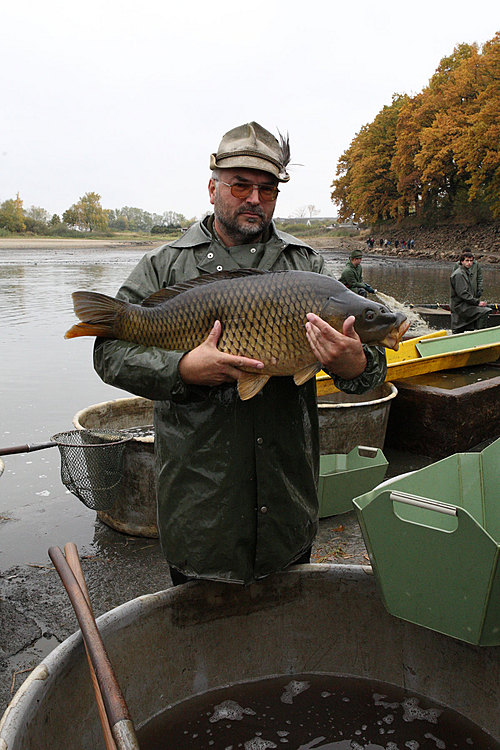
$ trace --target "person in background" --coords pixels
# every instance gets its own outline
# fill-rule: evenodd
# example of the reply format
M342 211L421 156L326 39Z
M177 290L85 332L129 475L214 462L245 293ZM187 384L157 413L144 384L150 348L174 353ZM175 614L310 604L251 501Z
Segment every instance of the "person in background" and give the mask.
M474 257L472 251L469 247L465 247L462 254L472 255L473 261L472 265L470 269L470 275L473 282L476 286L477 290L477 296L481 297L483 293L483 277L482 268ZM453 267L453 271L460 267L460 263L458 260Z
M453 334L471 330L481 329L487 327L488 319L491 308L487 307L485 302L480 300L479 283L477 271L473 272L474 257L471 251L464 251L461 255L458 263L450 277L450 287L451 328ZM482 273L479 280L482 286Z
M315 378L298 387L291 377L273 377L255 397L242 401L236 387L243 367L259 373L262 362L221 352L217 346L222 327L217 320L204 343L189 351L170 351L113 340L97 339L94 351L94 365L103 381L154 401L155 450L159 536L174 585L192 578L247 584L299 562L308 562L318 523L319 429ZM287 170L289 155L288 137L280 141L255 121L227 131L210 160L209 198L215 212L192 225L182 237L147 253L122 285L117 296L137 304L159 290L205 274L251 268L272 271L294 270L326 273L323 256L300 240L278 230L272 221L280 186L290 180ZM381 348L362 345L354 329L354 316L347 317L341 334L314 314L308 314L305 329L311 348L340 390L360 394L383 382L386 374L385 352Z
M350 257L339 279L347 288L360 295L366 298L368 293L372 294L376 294L376 290L367 283L363 281L361 264L362 258L362 252L359 250L353 250L350 255Z

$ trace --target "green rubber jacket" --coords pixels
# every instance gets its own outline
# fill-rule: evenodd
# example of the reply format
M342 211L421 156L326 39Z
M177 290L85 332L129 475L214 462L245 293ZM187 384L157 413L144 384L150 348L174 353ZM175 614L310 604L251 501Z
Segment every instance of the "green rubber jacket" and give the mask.
M339 279L347 288L355 292L357 292L360 288L368 291L369 285L363 281L361 264L356 267L349 260L345 266Z
M315 380L297 388L291 377L272 377L260 393L248 401L241 401L234 384L215 387L187 386L180 378L177 367L183 354L114 340L96 340L93 364L103 381L154 401L155 446L157 477L158 524L162 549L169 564L188 576L248 584L291 564L311 546L317 529L318 517L317 484L319 469L319 436ZM272 226L267 242L226 249L210 230L210 218L192 226L179 240L146 253L120 289L117 297L137 303L161 288L205 273L249 267L271 270L304 270L324 273L324 260L320 254ZM334 379L338 388L359 394L384 381L386 370L385 352L375 347L365 347L368 365L364 373L354 380Z

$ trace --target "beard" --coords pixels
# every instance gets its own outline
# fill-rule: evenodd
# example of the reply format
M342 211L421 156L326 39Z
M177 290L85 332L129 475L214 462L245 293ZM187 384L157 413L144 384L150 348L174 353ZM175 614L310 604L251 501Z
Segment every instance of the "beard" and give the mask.
M214 212L218 222L223 226L228 235L229 235L240 244L244 244L257 238L266 230L272 220L267 218L260 206L250 206L244 204L234 211L229 211L224 204L220 200L216 200L214 206ZM247 216L243 223L238 222L238 218L241 214L249 212L252 214L252 218Z

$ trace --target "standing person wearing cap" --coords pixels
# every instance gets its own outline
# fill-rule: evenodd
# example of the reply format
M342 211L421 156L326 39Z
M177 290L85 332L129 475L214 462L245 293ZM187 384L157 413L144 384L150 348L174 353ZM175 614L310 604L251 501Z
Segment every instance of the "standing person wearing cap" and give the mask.
M112 340L96 340L94 359L95 368L104 381L154 401L155 453L157 476L158 525L162 549L168 562L174 584L197 578L248 584L295 563L308 561L318 522L319 435L315 379L297 388L291 377L272 377L260 393L246 402L239 399L236 384L242 366L259 369L263 363L218 351L221 323L217 321L205 342L189 352L174 352ZM194 224L180 239L146 253L120 289L117 297L138 303L160 289L204 274L246 268L325 272L322 255L297 239L276 229L272 220L280 183L287 183L288 141L281 137L281 143L257 123L251 122L226 132L210 163L212 174L207 188L215 213ZM384 381L386 370L385 351L361 344L353 328L354 318L347 318L342 335L316 316L310 315L305 329L313 351L333 376L337 388L359 394Z
M347 288L364 297L367 297L367 293L374 294L378 291L362 280L362 267L361 269L362 253L360 250L353 250L350 255L350 257L339 279Z

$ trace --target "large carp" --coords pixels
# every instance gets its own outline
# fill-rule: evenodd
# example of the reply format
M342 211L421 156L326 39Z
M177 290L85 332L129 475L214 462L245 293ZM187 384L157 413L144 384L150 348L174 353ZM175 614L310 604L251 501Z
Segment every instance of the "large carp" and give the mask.
M266 366L258 372L243 373L238 380L239 395L244 401L258 393L272 375L293 375L296 385L304 383L321 369L307 340L305 326L307 313L315 313L340 332L347 316L355 315L354 328L363 343L382 345L396 350L409 324L403 314L393 312L379 303L370 301L350 291L340 282L326 275L300 271L269 272L251 269L237 271L223 271L198 277L158 291L140 304L133 304L97 293L82 291L73 293L74 311L81 321L66 332L65 337L94 336L123 340L146 346L154 346L169 350L190 351L206 339L216 320L221 321L222 331L218 344L220 351L260 360Z

